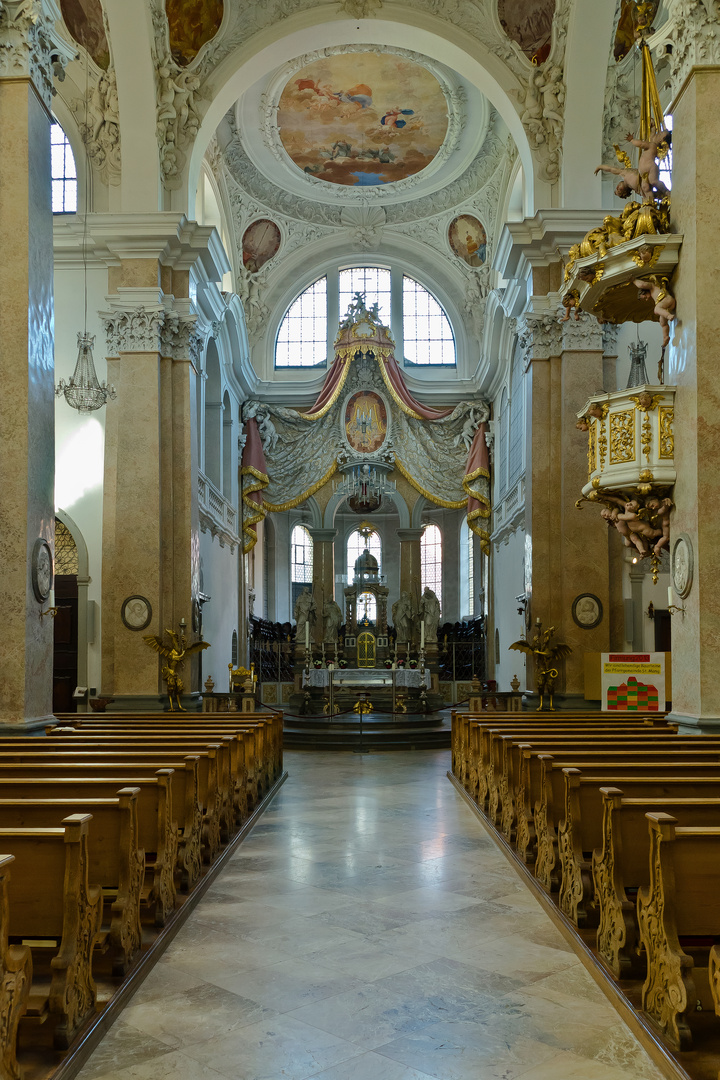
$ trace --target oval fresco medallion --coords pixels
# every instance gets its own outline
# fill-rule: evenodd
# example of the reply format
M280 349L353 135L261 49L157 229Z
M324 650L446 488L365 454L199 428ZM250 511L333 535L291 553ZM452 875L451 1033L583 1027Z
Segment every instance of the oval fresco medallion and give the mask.
M454 254L472 267L482 266L486 262L487 240L486 232L482 224L475 216L464 214L454 219L449 226L448 239Z
M371 52L339 54L319 59L298 71L285 85L279 103L277 118L280 141L295 165L305 173L334 184L349 186L378 186L405 179L428 166L441 147L448 129L448 106L439 81L421 64L393 54Z
M362 390L352 394L345 407L345 434L350 447L359 454L371 454L380 448L384 442L387 434L387 411L383 399L377 394L371 391Z
M281 239L281 233L276 223L269 219L261 219L252 223L245 231L242 242L242 255L244 268L249 272L254 273L267 263L279 250Z

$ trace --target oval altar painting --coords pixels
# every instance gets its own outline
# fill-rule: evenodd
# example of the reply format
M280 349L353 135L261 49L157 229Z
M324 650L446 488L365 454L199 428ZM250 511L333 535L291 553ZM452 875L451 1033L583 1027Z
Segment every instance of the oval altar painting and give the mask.
M381 447L387 435L387 414L385 404L379 395L371 391L359 391L352 395L347 403L345 411L345 433L349 444L357 453L366 454L373 453Z
M270 260L278 252L281 241L281 234L278 226L271 219L261 219L254 222L245 230L242 243L242 255L244 268L249 272L256 272Z
M305 173L334 184L349 186L378 186L402 180L421 171L434 159L446 136L448 124L447 103L439 82L426 68L413 61L392 54L371 52L342 54L321 58L298 71L287 83L280 98L277 120L281 142L295 165Z
M485 230L481 222L472 215L464 214L454 219L449 226L448 237L450 245L455 255L465 261L469 266L476 267L482 266L486 260L487 238Z

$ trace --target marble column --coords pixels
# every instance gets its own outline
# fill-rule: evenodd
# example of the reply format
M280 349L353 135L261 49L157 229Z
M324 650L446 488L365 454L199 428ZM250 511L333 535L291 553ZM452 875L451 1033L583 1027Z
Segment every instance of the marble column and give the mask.
M312 631L312 640L319 645L324 639L323 607L325 602L334 600L334 543L337 533L337 529L310 528L309 532L313 541L313 578L312 589L317 611L316 618Z
M419 611L421 592L421 540L423 529L398 529L396 534L400 542L400 591L409 593L411 601L411 608L414 614ZM413 637L414 644L419 644L419 623L414 622Z
M563 663L556 704L584 708L584 653L609 650L610 610L608 532L598 527L595 513L575 509L587 472L586 438L576 427L576 414L589 395L603 387L603 353L601 329L595 320L587 316L559 325L554 313L527 314L519 320L519 339L526 352L526 364L529 380L529 437L526 500L528 543L526 549L526 577L530 585L532 622L539 618L545 627L556 626L554 641L567 643L574 651ZM572 617L573 601L583 593L593 593L603 605L603 620L591 631L577 625ZM534 686L533 673L527 665L528 687Z
M720 728L720 682L718 678L718 652L720 645L720 503L717 496L720 479L720 374L718 370L718 342L720 338L720 308L717 302L717 248L720 235L720 211L716 196L717 154L720 125L717 103L720 92L720 70L716 67L691 69L674 103L672 221L675 232L685 235L673 284L678 318L672 327L666 379L677 386L675 413L675 458L678 480L674 490L675 510L671 519L671 552L682 536L695 562L688 594L682 599L675 593L674 602L686 610L675 614L672 623L673 718L684 726L705 730Z
M188 295L189 281L187 269L171 269L156 259L137 259L110 272L109 310L102 314L108 337L108 377L118 392L107 411L103 521L102 694L115 698L114 709L162 708L166 698L160 671L162 660L142 639L148 634L166 639L166 627L178 632L184 619L188 643L195 639L198 611L199 575L199 523L197 493L197 410L195 398L201 341L195 329L196 318ZM123 606L130 596L144 597L153 613L148 625L139 631L122 619ZM182 668L186 708L198 703L197 663L194 659Z
M7 0L0 7L0 234L4 248L0 268L0 472L3 482L0 503L0 593L3 615L3 665L0 683L0 728L5 731L31 728L45 722L52 713L53 618L40 613L49 607L54 531L53 227L51 201L50 137L54 29L45 9Z

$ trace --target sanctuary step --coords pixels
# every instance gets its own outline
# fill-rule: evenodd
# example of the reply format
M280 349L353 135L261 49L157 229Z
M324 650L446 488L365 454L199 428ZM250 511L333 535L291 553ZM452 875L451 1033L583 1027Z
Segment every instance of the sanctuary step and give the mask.
M442 712L427 716L410 714L395 717L379 713L368 713L362 720L362 746L367 749L388 750L406 750L416 748L449 748L451 732L449 714ZM359 718L350 712L331 719L312 717L305 718L284 716L284 746L300 748L351 750L361 746L361 724Z

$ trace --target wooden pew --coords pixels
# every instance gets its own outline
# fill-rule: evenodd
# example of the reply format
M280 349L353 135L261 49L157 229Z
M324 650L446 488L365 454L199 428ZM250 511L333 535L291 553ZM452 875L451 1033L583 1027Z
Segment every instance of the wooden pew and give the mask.
M14 860L14 855L0 855L0 1080L20 1080L21 1073L17 1060L17 1034L20 1021L26 1010L32 982L32 956L28 946L8 944L9 912L8 891Z
M220 722L211 724L200 721L177 722L164 719L163 714L156 714L160 719L139 719L116 721L84 721L81 727L73 726L78 736L87 735L115 736L141 739L148 735L173 738L179 736L197 737L210 741L233 735L238 741L237 757L242 757L242 765L238 772L239 777L234 802L241 807L244 817L257 802L268 782L270 767L264 761L267 724L244 726L234 723ZM68 725L46 729L49 735L56 736L69 734Z
M650 884L638 891L637 909L640 938L647 955L647 973L642 993L642 1008L674 1050L689 1050L692 1046L691 1018L699 995L693 972L694 962L681 943L681 938L720 938L720 827L679 827L675 818L660 811L647 814L650 831ZM706 966L708 949L706 944L702 960Z
M102 896L100 887L89 883L87 841L91 814L74 814L64 819L61 827L41 829L0 829L0 849L14 855L16 859L8 888L9 916L9 937L30 944L33 955L33 980L27 1014L41 1015L47 1011L56 1049L67 1049L81 1026L95 1010L96 988L92 973L92 956L102 919ZM54 938L59 944L48 949L43 943ZM46 962L51 953L49 968Z
M135 786L119 789L116 798L21 799L17 800L0 798L0 828L25 829L56 827L70 813L90 814L93 818L88 831L88 872L90 881L100 886L109 909L106 921L109 946L112 950L112 973L117 976L125 975L141 948L141 895L145 871L145 853L138 848L138 796L141 790Z
M535 877L549 892L560 888L560 870L558 850L558 826L564 812L565 798L565 768L578 768L590 775L601 777L598 786L610 784L620 785L623 776L638 775L682 776L695 773L707 776L720 775L720 759L701 751L692 754L687 750L680 758L672 752L654 752L636 756L634 761L629 759L624 751L581 754L577 753L561 755L559 760L548 754L534 754L540 770L540 794L535 806L533 815L537 842L537 857L534 869Z
M4 779L0 776L0 799L14 802L50 799L69 801L117 797L118 790L124 786L138 790L137 807L138 845L145 853L145 880L141 895L143 904L158 927L164 926L176 903L175 879L177 862L178 828L173 816L172 791L172 769L160 769L157 774L147 777L130 777L102 778L82 776L60 778L48 776Z
M158 737L154 739L127 737L104 737L76 734L73 729L62 738L6 741L0 740L0 766L4 761L21 760L25 756L52 756L54 760L68 762L75 760L80 763L94 759L116 761L168 759L193 754L199 757L198 788L204 820L201 829L204 862L212 862L219 852L223 838L226 842L234 826L234 784L232 776L232 736L223 736L214 741L203 737Z
M169 754L148 755L149 761L139 755L120 755L118 759L99 760L92 757L80 763L74 754L68 763L50 753L45 759L41 754L35 754L20 762L0 762L0 779L16 779L33 777L53 779L67 777L75 779L83 777L112 778L117 787L134 785L138 777L153 777L166 768L173 788L172 800L173 814L178 826L177 864L183 890L190 889L200 876L202 864L202 836L203 814L200 798L199 770L200 754L174 756Z
M636 748L649 751L665 748L672 739L672 746L682 750L685 744L671 730L655 734L653 729L620 728L611 725L594 727L581 733L570 734L513 732L495 732L490 728L486 733L489 740L487 781L488 789L488 815L493 822L499 825L509 839L515 828L517 813L517 798L522 792L523 776L521 747L531 746L534 750L557 754L568 752L627 748L631 755ZM720 760L720 738L715 742ZM698 738L691 739L693 749L698 745Z
M282 714L253 714L250 718L244 713L208 714L119 713L104 715L102 719L74 714L59 714L63 723L89 730L112 726L136 728L151 724L155 727L163 725L175 728L188 727L198 730L237 730L242 729L255 733L254 761L247 763L252 783L256 785L255 799L261 798L282 772Z
M147 751L160 751L168 748L189 753L215 744L218 748L218 794L220 801L219 819L222 839L225 843L236 826L242 823L248 812L246 753L246 742L254 734L241 731L229 732L222 729L196 733L190 727L177 730L149 725L140 729L125 728L93 729L91 734L86 729L54 728L52 743L58 743L63 747L80 747L93 745L108 750L126 747ZM0 751L11 740L0 740Z
M549 736L553 735L579 738L598 730L635 732L639 735L656 731L660 734L671 733L677 729L666 724L657 726L640 718L618 718L598 714L594 721L559 720L544 720L532 719L527 722L515 720L497 722L494 718L471 722L469 733L469 760L467 789L481 807L487 804L493 770L493 761L491 753L492 733L499 737L501 733L532 736L541 735Z
M592 871L599 922L597 934L597 952L618 978L645 975L645 962L639 951L635 893L638 888L649 884L649 861L650 839L646 813L656 811L673 814L684 827L720 823L720 778L676 777L664 779L623 780L623 788L608 786L597 788L592 784L579 787L577 801L582 808L583 819L595 817L597 803L602 807L601 840L592 853ZM584 778L579 776L572 778L577 782Z

